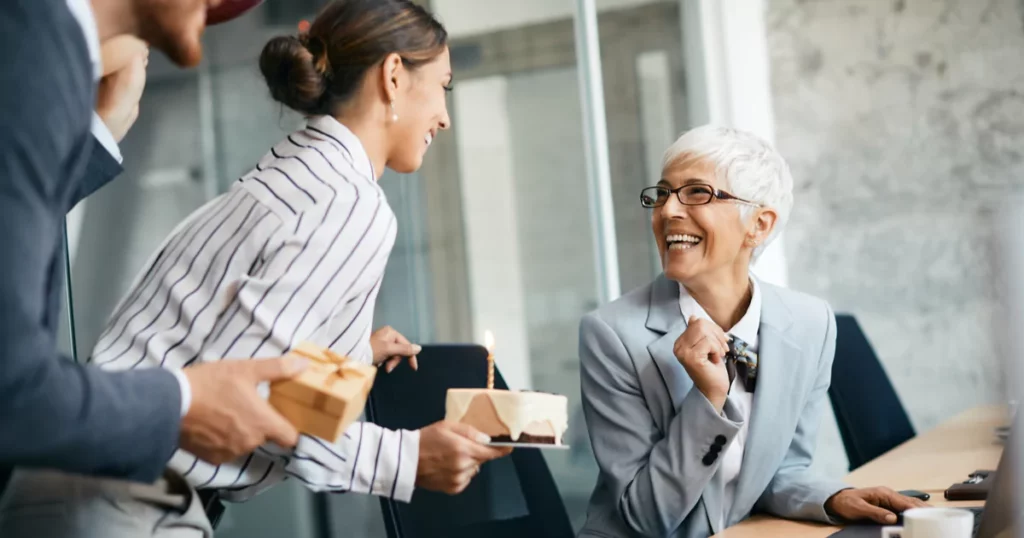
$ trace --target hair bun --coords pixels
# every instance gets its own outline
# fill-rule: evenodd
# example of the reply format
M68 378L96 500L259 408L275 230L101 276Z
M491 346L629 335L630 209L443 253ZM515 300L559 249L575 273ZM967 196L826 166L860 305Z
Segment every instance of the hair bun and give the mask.
M305 48L309 51L313 58L313 64L318 73L325 78L330 78L331 68L328 55L327 45L322 38L305 33L300 35L299 40Z
M307 115L314 115L327 113L324 106L327 89L327 82L324 75L327 71L324 65L327 56L323 42L318 39L300 39L294 36L278 36L269 41L262 51L259 62L261 72L265 79L273 99L298 112ZM304 41L310 45L320 48L320 58L316 57Z
M392 54L398 55L406 69L413 70L439 57L447 48L447 31L426 9L410 0L321 0L324 6L312 23L302 25L303 32L297 36L274 38L265 46L260 58L260 67L274 99L294 110L307 115L338 114L346 103L359 91L368 72Z

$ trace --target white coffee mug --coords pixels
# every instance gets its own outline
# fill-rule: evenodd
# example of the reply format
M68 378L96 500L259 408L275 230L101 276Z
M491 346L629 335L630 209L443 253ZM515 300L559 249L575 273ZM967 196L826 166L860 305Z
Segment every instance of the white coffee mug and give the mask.
M974 514L970 511L952 508L925 507L911 509L903 512L903 527L892 526L882 528L881 538L972 538L974 523Z

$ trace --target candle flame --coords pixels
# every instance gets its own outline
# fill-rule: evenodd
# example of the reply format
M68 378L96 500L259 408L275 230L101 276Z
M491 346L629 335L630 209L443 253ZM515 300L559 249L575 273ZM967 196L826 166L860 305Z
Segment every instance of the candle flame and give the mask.
M493 333L489 330L485 330L484 335L485 346L489 352L493 352L495 345L495 341Z

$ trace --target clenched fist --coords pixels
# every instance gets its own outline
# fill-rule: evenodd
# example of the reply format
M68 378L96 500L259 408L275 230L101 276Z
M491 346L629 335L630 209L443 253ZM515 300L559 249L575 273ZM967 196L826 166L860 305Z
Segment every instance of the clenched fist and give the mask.
M724 359L728 351L728 338L723 330L713 322L693 316L689 319L685 332L675 341L674 350L676 358L680 362L695 385L720 413L723 409L728 395L730 382Z

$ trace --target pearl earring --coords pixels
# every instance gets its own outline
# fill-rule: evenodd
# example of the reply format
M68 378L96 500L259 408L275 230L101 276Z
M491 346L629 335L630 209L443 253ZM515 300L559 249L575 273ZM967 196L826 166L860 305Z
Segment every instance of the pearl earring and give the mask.
M392 116L391 118L392 122L397 122L399 118L395 110L393 101L390 102L391 113L392 111Z

